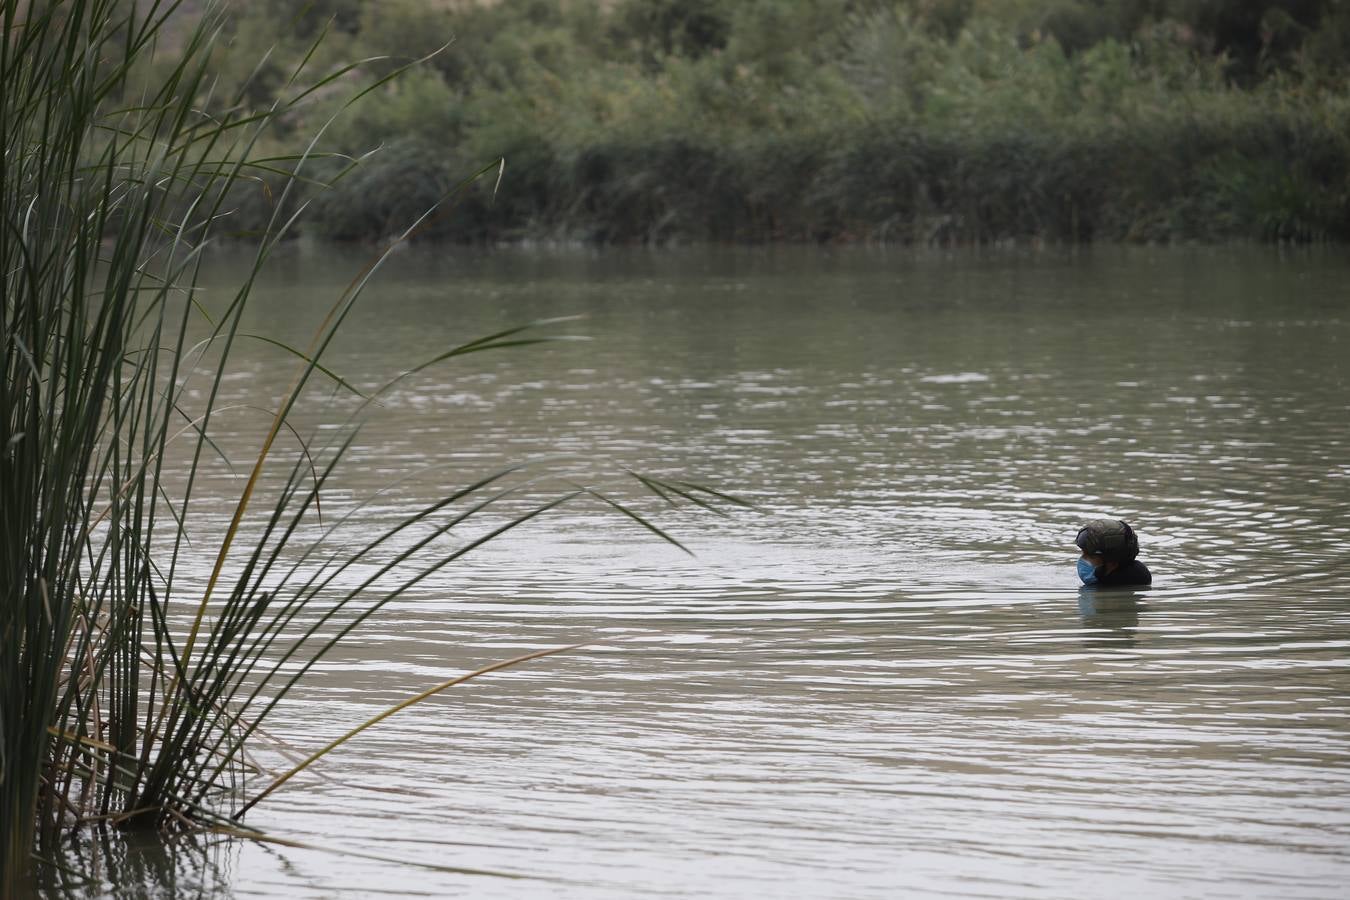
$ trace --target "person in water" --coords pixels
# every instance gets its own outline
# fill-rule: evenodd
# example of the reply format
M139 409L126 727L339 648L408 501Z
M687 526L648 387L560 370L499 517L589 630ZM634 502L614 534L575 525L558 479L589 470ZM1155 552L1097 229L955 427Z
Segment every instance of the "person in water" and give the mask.
M1151 574L1146 566L1137 559L1139 549L1138 538L1129 524L1122 520L1098 519L1086 523L1078 532L1075 543L1083 553L1077 563L1077 570L1083 585L1106 586L1138 586L1151 584Z

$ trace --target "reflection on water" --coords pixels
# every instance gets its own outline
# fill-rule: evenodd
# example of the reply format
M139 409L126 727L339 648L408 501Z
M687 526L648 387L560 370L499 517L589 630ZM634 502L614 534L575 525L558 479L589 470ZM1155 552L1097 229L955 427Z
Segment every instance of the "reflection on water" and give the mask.
M387 721L249 815L252 824L329 851L229 843L228 883L238 896L892 896L898 891L968 897L1339 896L1350 875L1350 602L1344 585L1350 553L1349 264L1335 254L1184 250L942 256L793 250L403 255L371 295L329 363L363 386L464 339L534 318L583 312L592 342L528 349L437 368L394 391L363 433L339 505L418 471L370 508L363 529L511 460L559 450L662 475L687 473L742 492L766 514L662 518L698 553L693 561L598 509L568 508L448 568L384 611L359 640L332 656L273 726L293 747L313 748L388 704L460 671L535 648L599 637L599 644L475 682ZM250 329L300 340L356 263L300 249L282 264ZM1105 514L1135 523L1155 582L1150 591L1078 591L1072 540L1080 521ZM229 390L266 408L290 373L282 355L261 345ZM521 875L520 881L380 863L344 851ZM244 409L220 420L222 446L247 446L257 432ZM224 497L239 477L221 469L209 480ZM141 875L116 876L130 897Z
M1141 611L1148 611L1145 601L1146 591L1139 589L1101 589L1090 587L1079 588L1078 606L1083 624L1088 633L1085 637L1084 647L1135 647Z
M88 840L73 841L68 845L62 868L42 867L39 891L43 897L100 897L109 895L109 885L115 885L116 896L126 898L152 898L228 894L240 848L239 843L213 838L181 836L169 844L152 834L99 830L88 834Z

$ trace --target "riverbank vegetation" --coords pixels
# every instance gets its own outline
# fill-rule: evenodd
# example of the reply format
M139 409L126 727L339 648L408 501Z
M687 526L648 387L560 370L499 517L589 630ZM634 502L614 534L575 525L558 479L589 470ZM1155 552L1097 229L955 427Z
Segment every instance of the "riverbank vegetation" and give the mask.
M331 239L377 239L484 160L505 156L506 176L494 201L484 188L429 225L424 237L471 241L553 239L603 242L868 240L927 243L1003 241L1345 240L1350 237L1350 6L1339 0L754 0L736 4L703 0L531 0L519 3L315 0L296 13L294 4L257 0L239 4L217 69L224 85L266 108L279 94L287 66L326 28L330 58L435 56L413 76L381 88L379 100L331 131L329 148L355 157L377 146L385 148L319 201L307 233ZM336 99L320 97L286 119L297 137ZM267 212L266 196L260 192L241 199L240 224ZM255 70L238 50L276 45L266 64ZM278 153L300 146L281 136Z
M0 896L26 894L33 857L52 862L69 836L95 826L250 834L237 821L252 804L341 742L332 742L285 773L270 773L252 757L264 720L321 659L386 605L475 548L565 502L590 499L664 536L655 525L575 473L586 463L521 466L483 474L425 506L380 519L337 488L363 409L421 369L478 352L550 341L546 322L456 345L374 389L359 390L319 361L388 251L379 252L340 296L303 350L240 329L253 282L307 200L347 166L315 152L276 156L262 148L299 139L295 121L305 99L321 93L333 113L401 73L377 62L374 80L344 78L345 67L316 72L304 53L278 79L265 109L229 94L213 74L213 45L222 21L209 9L184 30L174 2L3 0L0 66L0 262L4 297L0 328L0 872ZM236 292L211 299L196 281L205 248L236 220L236 200L265 188L271 191ZM295 377L282 396L239 396L233 349L260 339L290 352ZM695 485L624 476L641 494L708 507L731 499ZM409 704L488 671L557 651L545 649L446 680L347 733L347 738ZM256 443L235 468L219 437L257 415ZM444 192L402 219L398 243L446 198Z

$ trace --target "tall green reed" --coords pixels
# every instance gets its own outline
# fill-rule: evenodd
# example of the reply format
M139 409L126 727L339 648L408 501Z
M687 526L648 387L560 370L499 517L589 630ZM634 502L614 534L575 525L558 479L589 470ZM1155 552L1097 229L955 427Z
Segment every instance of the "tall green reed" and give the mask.
M399 72L387 70L373 82L352 81L352 65L311 77L312 50L291 72L283 99L260 111L212 94L209 56L222 19L214 8L186 34L167 28L182 19L179 0L4 1L0 49L0 181L3 317L0 322L0 834L0 889L12 894L35 858L50 857L63 833L89 825L238 828L234 821L257 799L239 790L252 767L246 749L278 702L323 656L387 603L485 542L570 500L592 497L670 539L639 514L581 481L520 466L492 473L344 546L361 505L335 521L322 518L322 492L334 482L362 412L380 393L361 394L319 361L388 252L375 258L336 301L308 347L288 349L297 362L294 382L272 407L226 529L195 528L204 499L201 474L224 451L213 438L233 348L250 337L240 329L252 286L269 255L309 203L316 138L302 154L268 158L257 150L268 129L318 91L348 90L355 99ZM239 288L213 316L202 305L198 279L204 250L227 224L240 190L263 190L268 183L282 188ZM301 436L291 418L314 397L317 380L360 396L344 427ZM454 346L411 371L467 354L555 340L536 323ZM708 508L736 501L704 487L634 476L641 490ZM141 65L171 44L173 63L155 84L137 83ZM434 208L409 224L400 241L424 223Z

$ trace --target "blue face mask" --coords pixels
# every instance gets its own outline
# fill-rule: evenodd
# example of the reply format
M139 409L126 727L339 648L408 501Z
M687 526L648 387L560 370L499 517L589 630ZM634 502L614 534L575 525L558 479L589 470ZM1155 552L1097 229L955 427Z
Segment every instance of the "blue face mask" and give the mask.
M1077 571L1081 581L1086 585L1096 584L1097 580L1095 573L1095 567L1087 560L1080 557L1077 561Z

